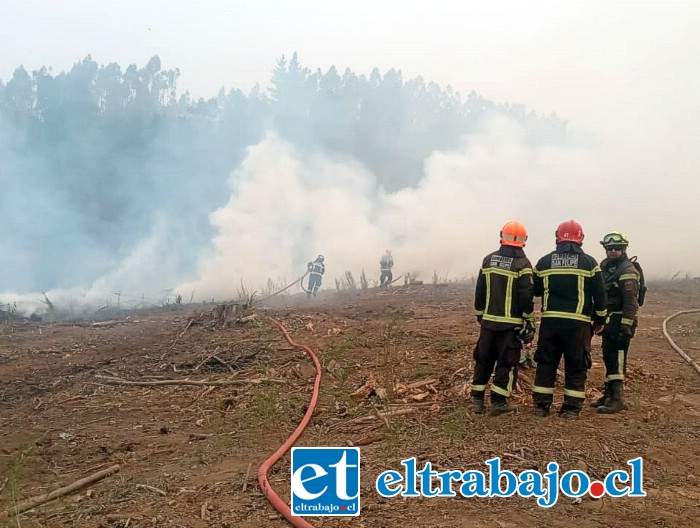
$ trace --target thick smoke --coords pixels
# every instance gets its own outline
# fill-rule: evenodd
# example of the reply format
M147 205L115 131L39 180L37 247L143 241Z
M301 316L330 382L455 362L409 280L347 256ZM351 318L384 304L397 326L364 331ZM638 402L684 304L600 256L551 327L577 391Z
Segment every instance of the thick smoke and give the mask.
M270 278L281 284L296 278L305 271L304 263L322 252L326 258L327 270L326 287L349 270L356 276L363 270L376 281L379 259L385 248L392 248L398 273L418 274L421 278L462 279L474 276L483 255L497 247L500 226L513 217L526 223L531 237L526 249L532 260L553 249L554 232L559 222L572 218L582 223L587 235L584 248L600 260L604 255L598 242L608 230L624 230L632 241L631 252L640 255L651 277L674 271L665 255L674 253L679 270L691 269L698 256L696 246L682 243L682 233L669 232L656 211L675 216L692 215L690 189L658 186L659 165L642 166L615 147L586 144L559 148L526 146L521 129L513 122L499 119L478 136L466 138L460 150L433 153L425 162L425 176L417 187L388 194L378 187L372 174L352 161L300 155L288 144L272 135L250 150L248 156L233 178L231 200L211 215L217 232L211 252L202 258L198 279L181 285L177 289L214 297L234 295L242 283L254 290ZM636 173L628 179L619 177L629 171L632 162Z
M328 156L308 147L302 151L270 131L262 141L250 147L240 165L232 168L227 192L216 209L199 213L209 214L211 241L201 246L193 242L201 238L202 226L176 220L178 215L156 208L139 241L125 251L110 253L92 247L81 219L63 212L65 199L58 188L46 193L32 184L37 162L16 158L8 148L2 200L4 214L22 217L23 222L35 222L33 211L42 210L42 221L59 222L71 248L80 248L77 261L48 236L27 240L7 232L2 244L8 274L22 276L22 267L51 270L54 265L72 271L64 275L67 286L42 293L41 286L19 282L15 293L5 291L0 300L25 313L45 312L48 298L57 308L86 314L106 306L130 307L172 302L178 294L185 300L234 299L243 290L259 292L290 283L306 271L306 263L321 252L326 258L325 288L333 288L348 270L357 278L363 270L371 282L378 280L378 261L385 249L393 250L396 276L409 273L423 280L467 280L477 272L482 256L497 247L499 227L512 218L526 223L530 236L526 250L532 261L552 249L557 223L572 218L582 223L587 236L583 247L600 260L604 256L598 242L606 231L619 230L629 234L632 254L638 254L650 277L667 277L678 272L698 275L699 247L689 234L697 216L698 183L682 155L661 143L640 145L639 138L619 137L596 141L587 139L556 146L534 146L518 123L504 118L491 120L481 132L465 136L457 149L434 152L424 160L424 174L418 185L389 193L379 185L377 176L355 159ZM191 201L192 186L174 185L181 195L170 196L170 202L202 208L206 201ZM97 279L81 287L70 287L96 268L104 269ZM24 180L8 176L26 173Z

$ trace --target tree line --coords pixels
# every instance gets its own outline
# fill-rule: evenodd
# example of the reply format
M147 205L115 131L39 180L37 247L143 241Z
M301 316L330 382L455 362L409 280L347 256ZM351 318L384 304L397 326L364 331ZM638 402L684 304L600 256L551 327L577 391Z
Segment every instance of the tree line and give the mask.
M196 245L210 240L209 213L227 200L229 175L241 162L247 148L260 140L271 129L302 151L349 155L373 171L379 184L389 191L416 184L422 177L424 160L432 151L455 148L465 136L482 130L487 117L505 115L521 123L529 141L543 143L566 141L566 123L554 115L540 115L517 105L494 103L473 92L463 97L456 91L419 78L404 80L399 69L360 75L347 68L341 75L333 66L325 72L306 69L295 54L277 59L268 87L257 86L248 93L232 87L209 98L193 99L188 92L178 93L179 69L164 69L156 55L143 66L99 65L89 55L68 70L56 73L45 67L30 73L21 65L7 81L0 80L0 153L4 166L0 174L6 193L0 205L54 212L41 228L27 223L16 227L19 234L40 244L54 237L55 223L67 230L79 228L83 241L109 251L117 258L128 253L132 245L143 237L158 216L171 214ZM18 195L26 196L21 206L10 203ZM69 260L62 264L59 259L53 268L74 265ZM45 288L55 286L48 271Z

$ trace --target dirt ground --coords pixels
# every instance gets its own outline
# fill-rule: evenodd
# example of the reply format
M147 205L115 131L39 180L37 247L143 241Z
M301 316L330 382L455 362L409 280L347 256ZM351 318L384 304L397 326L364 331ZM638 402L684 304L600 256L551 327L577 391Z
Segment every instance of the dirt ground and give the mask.
M587 407L578 421L534 417L530 391L534 370L522 370L514 399L519 408L515 415L495 417L473 415L466 396L472 372L471 355L478 331L472 308L471 284L397 286L389 291L326 292L310 302L298 295L277 297L242 312L234 306L199 305L124 314L108 322L54 323L6 320L0 329L0 511L114 465L121 471L80 490L26 512L0 521L15 527L289 527L268 503L257 483L257 468L292 432L308 408L315 371L306 353L290 346L268 317L280 319L297 342L311 346L323 365L323 382L316 412L297 445L312 446L361 445L362 463L361 517L346 519L306 517L315 526L416 527L647 527L695 527L700 525L700 376L663 340L662 319L676 311L700 306L700 288L652 285L632 348L627 385L627 411L602 417ZM563 470L581 469L598 478L615 469L625 469L627 459L643 456L646 498L561 499L552 509L541 509L532 499L382 498L373 490L376 477L385 469L401 469L399 461L412 455L441 469L485 469L484 460L499 455L506 470L545 469L547 461L558 460ZM700 314L676 317L668 328L681 347L700 362ZM270 472L271 486L287 501L289 497L289 455L285 456ZM588 396L596 399L603 375L599 338L595 338ZM229 385L122 385L114 381L225 380ZM561 401L560 386L554 400Z

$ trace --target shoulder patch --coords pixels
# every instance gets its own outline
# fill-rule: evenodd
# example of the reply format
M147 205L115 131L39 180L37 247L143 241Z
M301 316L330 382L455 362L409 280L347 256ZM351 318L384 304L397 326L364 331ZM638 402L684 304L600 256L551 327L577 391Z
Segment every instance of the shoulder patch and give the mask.
M624 290L630 291L634 289L635 285L634 281L628 280L626 281L624 281L623 286Z
M551 268L578 268L578 254L560 254L556 253L551 255Z
M490 266L493 267L510 270L512 268L512 264L514 259L511 257L507 257L500 255L492 255L490 261Z

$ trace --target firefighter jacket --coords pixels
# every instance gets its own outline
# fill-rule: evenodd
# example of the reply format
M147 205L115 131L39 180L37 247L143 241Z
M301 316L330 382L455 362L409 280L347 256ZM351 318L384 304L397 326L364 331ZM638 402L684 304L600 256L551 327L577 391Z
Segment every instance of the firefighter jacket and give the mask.
M620 259L604 259L601 264L604 286L607 296L607 304L608 318L612 315L621 315L621 325L636 326L638 310L638 297L640 285L640 276L635 266L624 253Z
M543 321L549 318L573 321L604 323L606 314L604 285L601 270L594 258L584 252L577 243L564 242L557 245L556 250L542 257L535 266L534 275L534 295L542 298L542 315Z
M390 271L394 264L393 259L391 255L384 255L380 261L380 271Z
M488 255L484 258L477 280L474 306L477 316L481 318L481 326L494 330L503 330L521 325L524 318L534 323L534 315L532 265L521 248L509 246L501 246L499 250Z
M311 276L316 276L321 277L325 272L325 264L319 261L316 261L307 263L307 268Z

